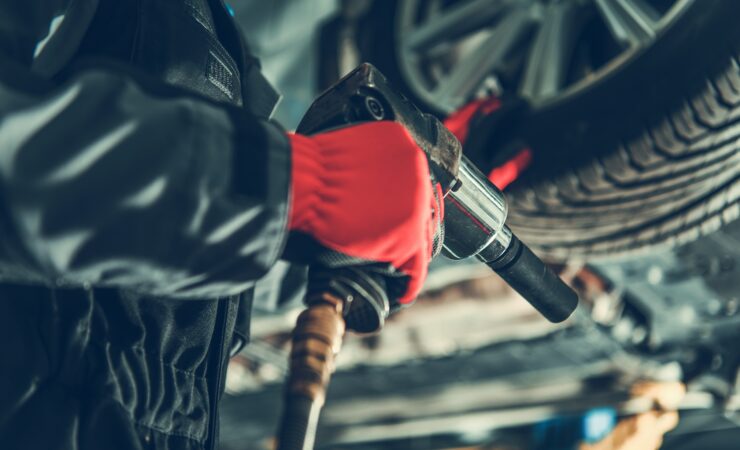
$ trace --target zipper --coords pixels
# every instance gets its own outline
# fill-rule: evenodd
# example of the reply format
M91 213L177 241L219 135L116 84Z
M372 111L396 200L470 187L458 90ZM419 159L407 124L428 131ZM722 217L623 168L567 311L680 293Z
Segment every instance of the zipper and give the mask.
M208 448L211 450L216 450L216 437L218 432L219 414L219 407L221 392L223 384L226 366L228 361L224 352L226 346L226 332L232 300L230 299L218 299L217 316L215 323L217 327L214 352L216 368L214 384L210 397L210 403L209 420L207 436Z
M131 46L128 57L129 57L128 63L136 63L136 61L141 52L139 50L141 39L142 29L143 23L146 19L141 0L136 0L134 7L136 11L135 16L136 20L134 33Z
M211 400L207 439L207 449L215 450L217 442L216 438L219 430L219 408L220 398L225 377L225 372L231 347L231 341L226 342L226 335L231 309L234 304L238 305L238 301L234 303L234 296L227 299L219 299L216 324L218 336L218 341L215 379L214 388L211 394ZM226 53L234 63L239 75L237 80L240 84L240 96L244 97L243 80L244 75L242 65L244 50L238 29L223 0L207 0L213 19L216 37L220 44L221 38L219 26L221 23L227 27L232 39L237 38L239 56L232 55L226 45L221 45Z

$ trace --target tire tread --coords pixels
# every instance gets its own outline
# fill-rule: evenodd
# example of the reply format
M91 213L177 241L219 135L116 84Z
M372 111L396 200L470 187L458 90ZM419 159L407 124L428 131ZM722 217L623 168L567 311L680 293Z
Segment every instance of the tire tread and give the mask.
M513 192L510 223L519 236L543 256L558 259L577 257L594 257L639 252L657 246L682 244L714 231L740 217L740 67L737 56L733 55L718 76L708 77L699 92L683 100L678 108L644 127L637 135L621 143L605 156L588 162L553 179ZM562 226L565 217L570 217L568 228Z

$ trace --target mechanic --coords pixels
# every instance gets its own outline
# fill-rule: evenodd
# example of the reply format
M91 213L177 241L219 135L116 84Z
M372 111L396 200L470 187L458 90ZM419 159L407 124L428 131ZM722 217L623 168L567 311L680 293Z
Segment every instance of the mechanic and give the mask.
M251 299L255 284L280 258L309 264L317 247L339 257L347 265L360 265L385 275L399 304L412 302L426 275L435 228L441 214L431 185L425 156L402 126L388 121L358 125L310 137L287 133L268 119L277 97L243 42L222 0L150 0L138 2L111 0L1 0L0 5L0 429L0 446L4 449L196 449L217 447L218 409L228 358L247 341Z

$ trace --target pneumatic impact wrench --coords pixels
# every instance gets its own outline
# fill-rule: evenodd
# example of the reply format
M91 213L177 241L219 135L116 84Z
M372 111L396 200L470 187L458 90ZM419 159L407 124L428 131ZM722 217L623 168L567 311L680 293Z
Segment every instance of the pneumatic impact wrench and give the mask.
M576 308L578 301L576 293L569 287L520 241L506 225L507 205L504 196L462 153L461 145L450 131L434 116L422 112L402 95L391 88L383 75L371 64L363 64L347 75L317 98L297 128L298 133L309 135L361 122L385 120L396 121L403 125L427 156L431 176L442 186L444 198L443 254L454 259L475 257L489 266L548 320L558 322L565 320ZM299 318L293 337L290 374L287 385L283 416L278 435L278 449L312 449L318 417L333 366L333 360L345 329L360 332L372 332L380 329L391 310L382 279L367 271L351 269L334 270L323 267L310 267L307 300L308 308Z

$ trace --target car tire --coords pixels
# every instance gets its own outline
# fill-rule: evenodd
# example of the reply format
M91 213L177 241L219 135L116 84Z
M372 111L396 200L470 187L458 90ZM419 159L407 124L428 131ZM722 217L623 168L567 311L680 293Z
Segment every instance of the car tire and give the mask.
M485 170L503 163L522 144L530 147L534 156L532 166L506 191L510 202L509 222L513 230L539 254L552 260L613 256L688 242L740 217L740 28L736 23L740 13L740 3L727 0L695 1L650 45L598 81L555 102L534 107L515 108L511 118L492 126L484 122L470 133L485 144L466 148L469 157ZM377 2L357 28L357 45L361 59L377 65L398 87L410 93L395 60L393 18L398 2Z

